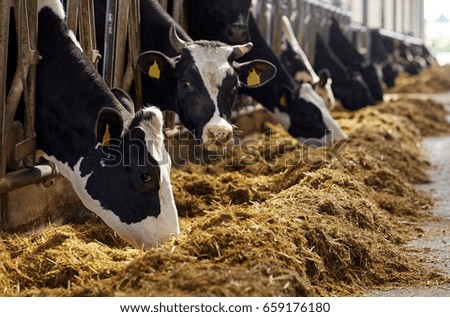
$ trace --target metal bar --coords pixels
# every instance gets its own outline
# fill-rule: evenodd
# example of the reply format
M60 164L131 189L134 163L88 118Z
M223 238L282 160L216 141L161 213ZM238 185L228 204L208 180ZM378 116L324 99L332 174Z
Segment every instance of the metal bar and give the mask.
M119 0L118 4L117 13L115 47L114 62L113 85L112 87L116 87L123 88L123 84L122 84L125 71L126 49L126 45L123 44L126 43L127 39L128 24L130 3L128 0Z
M24 131L25 140L30 140L36 137L35 132L36 100L36 74L38 61L37 40L37 0L33 0L29 1L24 1L23 9L23 13L25 17L25 22L23 31L27 33L23 34L27 39L27 46L23 47L25 56L27 56L29 64L28 74L25 85L27 87L26 91L26 95ZM27 147L30 151L24 161L26 167L34 166L35 161L34 158L34 153L37 148ZM29 144L36 144L32 142Z
M277 57L280 57L281 53L281 18L283 10L283 1L278 1L275 3L273 3L272 20L271 36L272 40L272 44L271 46L274 52Z
M68 27L72 30L76 33L78 29L78 17L79 1L81 0L67 0L67 23Z
M133 71L133 75L135 92L135 107L139 109L144 106L142 96L142 84L141 73L137 67L136 67L141 45L140 40L140 0L131 0L130 10L129 37L130 56L129 61L131 65Z
M114 63L114 55L115 47L114 43L116 30L116 18L117 14L118 0L107 0L106 14L105 29L105 42L104 49L103 70L103 76L106 83L111 88L113 84L113 77L114 69L113 71Z
M173 13L169 12L170 15L171 13L174 19L184 30L188 31L188 22L186 13L185 2L184 0L173 0Z
M8 47L9 35L10 11L10 0L6 0L4 1L0 1L0 179L6 175L6 169L7 153L6 148L7 138L10 128L7 129L6 120L7 105L6 100L6 90L7 68ZM0 229L6 228L8 212L8 194L0 194Z
M5 177L0 178L0 194L3 194L13 190L27 186L36 183L42 182L50 178L55 177L58 173L56 169L49 165L38 165L31 168L24 169L6 174Z
M92 62L97 69L98 60L99 61L101 57L97 48L95 22L95 13L93 0L85 0L87 1L88 11L89 11L88 16L89 21L90 37L92 52Z

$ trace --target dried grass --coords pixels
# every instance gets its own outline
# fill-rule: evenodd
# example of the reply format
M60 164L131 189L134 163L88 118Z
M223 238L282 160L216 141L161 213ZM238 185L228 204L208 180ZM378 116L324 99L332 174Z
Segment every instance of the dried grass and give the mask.
M367 289L449 282L448 277L423 263L421 258L405 247L405 243L421 233L420 223L429 216L432 199L415 188L414 184L428 181L424 171L429 164L422 158L421 136L450 131L449 125L441 117L446 113L437 103L412 100L400 100L352 112L334 112L335 117L349 136L349 140L333 155L330 149L306 149L278 126L267 124L267 133L263 134L247 148L237 148L217 166L190 166L172 171L174 191L181 218L181 235L173 238L158 249L145 252L129 247L98 219L93 219L84 225L51 226L40 234L0 235L0 294L8 296L319 296L351 296L363 294Z
M416 76L410 75L405 72L400 74L396 79L396 85L388 90L389 93L438 93L450 91L450 64L443 65L445 66L434 65L430 68L425 69L421 71L420 76Z

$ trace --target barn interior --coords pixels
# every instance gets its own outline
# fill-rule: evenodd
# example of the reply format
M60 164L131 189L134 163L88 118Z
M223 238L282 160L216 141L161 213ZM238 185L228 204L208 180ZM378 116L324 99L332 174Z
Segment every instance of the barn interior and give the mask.
M246 107L233 120L240 132L225 152L212 152L204 149L179 125L174 113L165 113L167 146L175 164L170 174L182 232L154 250L138 250L125 242L99 218L85 209L68 181L58 174L54 166L33 159L36 148L33 126L33 80L38 62L36 55L36 29L36 1L12 0L0 3L0 71L0 75L6 74L7 36L10 6L14 6L20 34L29 34L19 51L23 51L26 62L18 67L16 90L0 89L1 131L0 186L0 296L366 296L374 291L408 287L445 286L450 282L450 274L431 261L425 248L411 246L411 242L427 234L423 224L448 222L445 216L433 214L437 199L419 186L431 183L428 171L433 168L422 142L428 137L450 136L449 110L450 106L450 65L438 65L436 60L417 75L401 73L392 89L384 86L384 100L376 105L350 112L339 105L330 112L349 138L326 147L308 147L294 138L263 109L243 96L239 102ZM337 17L348 36L364 54L369 54L371 16L358 16L348 10L351 2L317 3L313 1L259 1L252 3L261 28L276 52L281 31L277 28L282 14L288 14L308 57L314 56L314 32L321 28L319 21L325 16ZM133 90L139 101L141 87L132 84L141 76L131 63L125 64L125 56L135 56L138 52L137 1L110 1L117 6L117 20L111 22L117 29L116 42L129 44L113 46L100 60L92 38L92 0L68 0L68 25L78 33L85 52L93 63L101 61L108 66L105 78L110 87L119 86L128 91ZM25 98L24 137L9 151L6 142L15 113L11 104ZM423 29L416 23L411 31L404 21L401 29L389 32L396 40L414 43L423 43ZM182 26L186 24L182 1L159 1ZM11 155L18 166L13 170L7 170L6 161ZM25 82L20 77L23 72L29 73ZM387 20L382 27L393 28ZM416 8L414 12L419 16L424 13ZM0 88L7 79L1 77Z

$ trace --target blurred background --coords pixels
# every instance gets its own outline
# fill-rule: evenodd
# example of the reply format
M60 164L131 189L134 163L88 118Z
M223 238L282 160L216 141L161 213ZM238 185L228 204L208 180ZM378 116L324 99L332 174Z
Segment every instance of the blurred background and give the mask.
M323 2L340 7L351 12L353 22L362 24L372 28L382 28L424 39L427 46L432 50L440 64L450 63L450 1L434 0L323 0Z

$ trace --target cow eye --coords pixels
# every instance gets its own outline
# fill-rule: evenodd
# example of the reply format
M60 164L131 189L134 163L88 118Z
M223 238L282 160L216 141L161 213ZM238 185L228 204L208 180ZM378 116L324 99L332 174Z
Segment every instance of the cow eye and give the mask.
M187 89L191 87L191 83L188 81L182 81L182 84L183 88Z
M150 174L148 173L141 173L140 176L141 181L146 183L150 181L151 181L152 178Z

